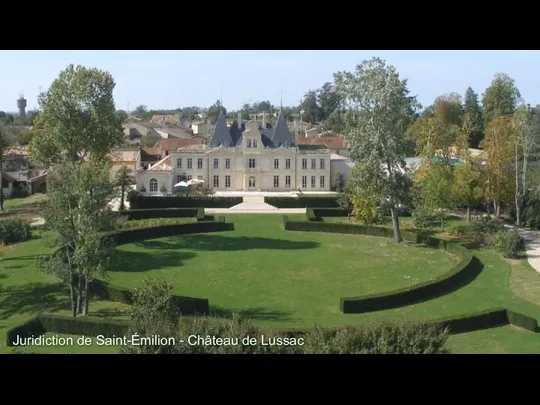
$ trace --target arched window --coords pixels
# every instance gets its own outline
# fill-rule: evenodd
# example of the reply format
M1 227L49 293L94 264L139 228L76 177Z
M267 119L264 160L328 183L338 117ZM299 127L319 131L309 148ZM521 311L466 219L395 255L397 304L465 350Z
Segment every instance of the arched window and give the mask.
M158 184L157 180L153 178L153 179L150 180L149 185L149 191L152 192L157 192L158 190Z
M255 177L250 177L248 180L249 187L251 188L255 187Z

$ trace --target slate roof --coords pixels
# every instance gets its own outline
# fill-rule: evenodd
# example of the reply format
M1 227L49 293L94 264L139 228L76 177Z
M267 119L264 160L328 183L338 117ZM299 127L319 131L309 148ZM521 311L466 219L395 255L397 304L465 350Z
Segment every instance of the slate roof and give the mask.
M271 140L274 147L285 146L290 146L294 145L294 141L290 134L284 114L280 111L278 116L276 125L273 132Z
M226 125L225 116L221 110L216 123L213 135L209 143L209 146L214 147L224 146L225 147L230 147L235 145L232 138L230 130Z

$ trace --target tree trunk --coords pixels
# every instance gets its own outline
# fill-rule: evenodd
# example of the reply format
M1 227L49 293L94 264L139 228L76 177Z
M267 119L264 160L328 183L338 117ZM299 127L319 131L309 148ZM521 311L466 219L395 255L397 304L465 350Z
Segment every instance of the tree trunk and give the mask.
M391 209L390 209L392 220L393 229L394 235L394 241L397 243L402 243L403 239L400 230L399 223L399 219L397 215L397 213L393 208Z
M84 290L84 302L83 315L87 316L89 311L89 285L88 278L85 277Z
M488 216L490 215L491 211L491 204L488 202L486 205L486 212Z
M521 211L520 207L521 203L520 198L516 195L515 201L516 211L516 225L518 228L521 227L521 220L520 222Z
M442 213L440 218L441 220L441 232L444 232L445 220L444 222L445 217L444 213Z
M124 199L125 187L122 183L121 190L121 197L120 208L119 208L122 212L125 209L124 204Z
M498 202L494 202L494 210L496 218L500 218L500 203Z
M78 281L77 308L77 312L78 314L82 314L82 307L83 301L82 303L83 293L83 279L84 277L79 271L78 276Z
M471 212L470 205L467 205L467 221L470 222L471 222Z
M76 298L75 295L76 295L75 290L75 278L73 273L70 269L69 275L70 281L70 301L73 318L77 316Z

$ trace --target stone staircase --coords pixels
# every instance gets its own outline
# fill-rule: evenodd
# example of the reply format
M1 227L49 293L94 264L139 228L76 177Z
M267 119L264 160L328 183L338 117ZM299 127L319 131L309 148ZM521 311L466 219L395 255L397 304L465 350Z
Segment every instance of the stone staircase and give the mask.
M264 196L243 196L243 202L234 206L229 209L232 211L277 211L278 208L264 202Z

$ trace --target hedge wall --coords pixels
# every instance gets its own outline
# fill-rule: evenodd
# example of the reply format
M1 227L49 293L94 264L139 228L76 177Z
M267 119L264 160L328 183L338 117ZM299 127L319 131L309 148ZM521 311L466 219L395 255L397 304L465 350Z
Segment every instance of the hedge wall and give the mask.
M313 196L301 196L297 198L293 197L265 197L265 203L269 204L278 208L339 208L337 197L329 196L323 196L319 197Z
M321 221L325 217L347 217L348 215L347 211L339 208L306 208L306 217L308 221Z
M138 220L156 218L186 218L191 217L204 218L204 208L170 208L148 209L133 209L121 211L115 211L115 214L119 216L125 216L129 220Z
M46 333L47 332L41 323L37 318L33 318L20 325L10 329L6 331L5 340L5 346L16 346L14 344L17 340L17 335L21 338L32 337L32 336L37 337Z
M509 310L506 310L509 323L515 326L534 332L538 332L538 324L536 319L526 316L526 315Z
M243 197L204 197L182 196L158 196L154 197L135 195L129 199L131 209L152 209L175 208L229 208L243 202Z
M104 236L112 238L118 245L148 239L186 234L210 232L214 232L234 230L234 224L217 221L210 221L206 222L203 221L199 222L178 224L170 224L144 228L128 229L112 232L104 233Z
M76 318L71 317L43 314L36 317L46 331L59 334L81 335L88 336L95 336L102 335L106 337L121 336L126 336L129 329L130 323L125 321L110 321L93 318L80 317Z
M506 309L502 308L497 308L471 314L467 314L433 321L433 323L437 323L449 328L451 334L456 334L491 328L510 324L509 321Z
M357 297L348 297L340 299L340 308L343 313L360 313L376 311L400 307L427 300L456 289L456 286L470 279L476 270L476 263L471 252L460 244L443 240L420 234L402 231L403 239L416 243L422 243L432 247L445 250L460 257L460 261L448 271L436 279L391 292L375 294ZM355 234L393 238L393 230L385 228L348 224L303 221L290 221L284 216L284 230Z

